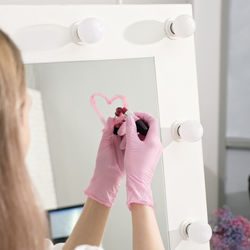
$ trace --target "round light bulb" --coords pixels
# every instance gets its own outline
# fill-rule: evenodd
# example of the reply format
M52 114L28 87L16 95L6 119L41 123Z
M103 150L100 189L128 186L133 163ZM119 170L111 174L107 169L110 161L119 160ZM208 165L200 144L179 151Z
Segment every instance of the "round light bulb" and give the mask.
M168 36L168 37L173 39L178 38L184 38L190 36L191 36L194 34L196 27L194 19L191 16L187 15L181 15L176 18L177 19L171 20L167 20L165 29Z
M96 18L88 18L74 25L76 25L76 30L75 30L77 37L78 43L93 43L97 42L103 38L104 32L104 26L102 22Z
M193 35L195 30L195 23L192 17L187 15L182 15L180 16L179 16L173 21L171 29L175 36L179 37L183 37L184 38Z
M193 142L197 141L201 139L203 135L203 128L199 121L192 120L188 120L180 124L179 128L178 129L178 133L181 139L182 139L188 142Z
M206 223L202 222L195 222L188 225L187 230L188 239L192 240L193 241L201 244L206 243L211 239L212 235L212 230L210 226Z

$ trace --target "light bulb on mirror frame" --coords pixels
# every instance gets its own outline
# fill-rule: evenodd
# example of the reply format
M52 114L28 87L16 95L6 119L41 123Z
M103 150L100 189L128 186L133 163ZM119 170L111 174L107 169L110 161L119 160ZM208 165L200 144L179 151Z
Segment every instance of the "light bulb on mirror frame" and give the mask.
M102 22L98 19L93 17L89 17L91 18L87 18L82 21L77 22L72 25L72 33L73 41L79 45L96 43L102 39L104 35L104 26Z
M195 120L187 120L183 122L174 122L171 127L171 130L172 136L175 141L179 141L194 142L198 141L202 138L203 134L203 128L200 122Z
M180 234L183 240L190 240L199 244L203 244L209 242L212 236L212 230L210 226L207 222L199 221L192 222L189 220L182 222L180 226Z
M191 16L187 15L181 15L174 19L170 19L166 20L165 25L165 32L168 38L172 39L185 38L193 35L195 31L196 27L194 19Z

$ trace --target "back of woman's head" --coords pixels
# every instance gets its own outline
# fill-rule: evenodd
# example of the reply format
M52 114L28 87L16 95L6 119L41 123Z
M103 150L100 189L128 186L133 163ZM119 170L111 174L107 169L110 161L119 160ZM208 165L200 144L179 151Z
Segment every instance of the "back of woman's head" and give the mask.
M46 234L46 222L45 217L38 205L35 199L34 190L31 183L29 175L25 166L25 153L22 144L22 136L20 132L22 124L23 107L26 101L26 89L24 68L19 50L13 42L4 32L0 30L0 250L37 250L44 249L43 245Z

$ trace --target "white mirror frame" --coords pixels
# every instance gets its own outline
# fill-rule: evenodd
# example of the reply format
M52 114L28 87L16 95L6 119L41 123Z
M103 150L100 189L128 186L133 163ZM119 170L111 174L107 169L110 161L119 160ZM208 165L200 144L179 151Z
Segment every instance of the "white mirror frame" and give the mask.
M186 38L172 40L166 37L157 42L150 44L134 44L125 40L123 34L127 27L134 23L147 20L153 20L163 23L168 19L173 19L180 15L192 15L192 8L190 4L176 5L162 5L44 5L38 6L4 5L0 6L0 27L10 35L15 40L15 33L22 28L32 25L49 24L69 27L74 23L89 17L95 17L102 21L105 27L104 39L94 44L79 45L72 42L63 47L40 51L36 50L30 51L22 51L24 63L39 63L114 59L135 58L153 57L155 61L156 75L161 128L170 127L175 121L200 120L199 110L194 41L193 36ZM186 220L199 221L207 221L207 213L203 162L201 141L191 143L174 141L164 149L163 159L165 178L167 209L167 217L171 249L188 250L209 250L209 244L200 244L187 240L182 240L179 231L181 223Z

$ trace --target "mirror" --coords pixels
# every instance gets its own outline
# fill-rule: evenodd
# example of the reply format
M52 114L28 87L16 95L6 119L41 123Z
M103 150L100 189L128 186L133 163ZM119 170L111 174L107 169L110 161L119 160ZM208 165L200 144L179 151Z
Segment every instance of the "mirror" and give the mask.
M94 171L96 156L102 133L103 125L90 104L90 96L97 92L102 93L110 98L117 94L126 95L130 111L143 111L153 115L159 119L157 87L154 58L147 58L70 62L31 64L26 64L26 75L27 83L32 99L32 106L30 115L31 137L31 145L27 161L28 166L43 203L46 209L76 205L84 202L86 198L83 191L88 185ZM103 241L103 248L111 250L124 250L131 249L132 243L131 216L126 204L126 191L124 178L109 218ZM165 245L165 249L169 249L168 242L168 236L163 162L161 158L156 170L152 185L155 206L156 216L163 240ZM96 103L104 117L114 116L115 108L122 104L117 100L111 105L107 105L104 99L97 97Z

